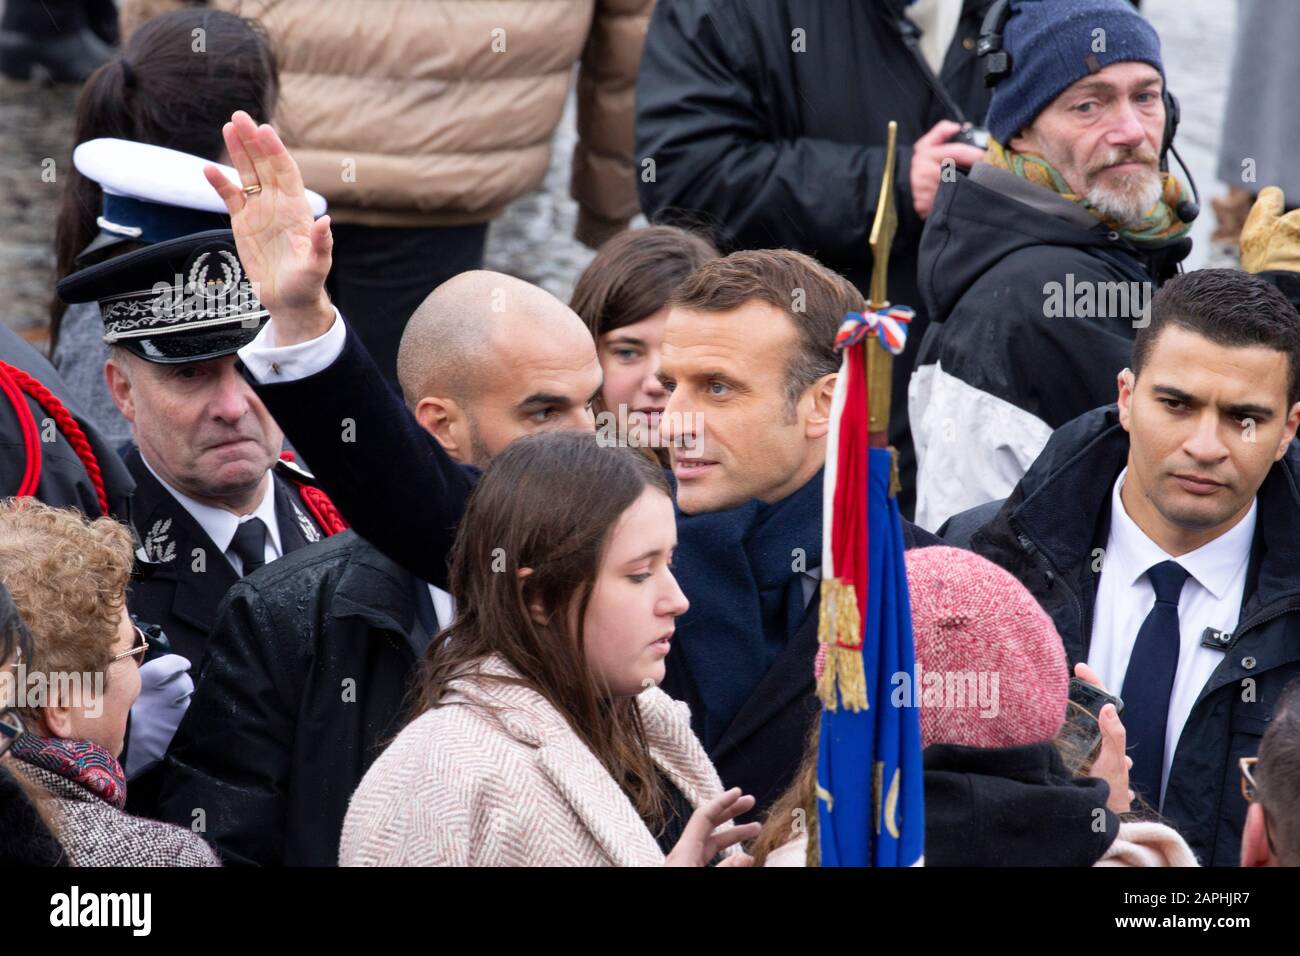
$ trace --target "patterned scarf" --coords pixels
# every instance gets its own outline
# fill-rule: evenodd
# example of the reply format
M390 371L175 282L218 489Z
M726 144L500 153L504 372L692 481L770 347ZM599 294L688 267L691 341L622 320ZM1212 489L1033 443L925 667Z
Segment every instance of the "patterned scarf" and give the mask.
M701 704L691 719L708 751L716 745L808 614L803 597L803 574L795 566L817 569L821 564L822 471L784 500L770 504L752 501L727 511L677 515L679 547L674 560L674 573L685 588L691 607L677 621L675 645L666 667L684 666L699 693Z
M120 763L104 748L88 740L67 740L24 733L14 739L10 752L15 758L44 769L75 783L120 810L126 806L126 778Z
M1161 198L1136 225L1122 223L1097 210L1087 198L1073 192L1059 171L1039 154L1017 152L989 137L985 162L1052 191L1071 202L1077 203L1101 221L1127 239L1139 243L1152 243L1163 242L1183 237L1192 227L1178 218L1175 211L1182 198L1183 188L1180 182L1169 172L1161 172L1163 187Z

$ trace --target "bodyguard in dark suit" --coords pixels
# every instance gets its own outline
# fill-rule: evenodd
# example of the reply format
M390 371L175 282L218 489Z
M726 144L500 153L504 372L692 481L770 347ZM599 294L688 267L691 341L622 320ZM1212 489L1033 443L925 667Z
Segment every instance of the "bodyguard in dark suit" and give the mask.
M1203 866L1238 866L1247 809L1239 761L1254 756L1287 686L1300 676L1300 451L1294 439L1300 424L1300 319L1282 292L1264 280L1236 270L1205 269L1174 277L1154 296L1147 325L1138 330L1131 365L1119 374L1117 404L1093 410L1060 427L1007 499L952 518L944 536L998 563L1020 579L1054 620L1071 667L1084 662L1108 689L1122 697L1131 787L1183 836Z

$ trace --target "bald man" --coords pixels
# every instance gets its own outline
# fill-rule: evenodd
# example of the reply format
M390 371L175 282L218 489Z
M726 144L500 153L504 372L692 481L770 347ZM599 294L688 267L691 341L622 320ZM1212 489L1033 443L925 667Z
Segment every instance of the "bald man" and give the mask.
M398 354L398 376L405 399L420 425L433 436L454 461L481 467L518 436L544 430L593 430L591 404L602 386L602 375L590 330L572 310L545 290L513 277L485 270L459 274L436 288L412 315L404 331Z
M436 288L409 319L399 348L398 375L409 416L388 392L373 387L383 377L357 336L327 298L281 313L287 321L269 324L239 353L247 377L359 536L384 542L387 555L410 567L412 554L420 555L420 570L436 588L447 588L446 561L464 505L482 467L516 438L540 430L595 430L591 406L603 383L593 337L577 314L547 291L514 277L491 271L470 271L454 277ZM383 490L384 509L374 507L374 463L411 462L412 449L425 449L440 465ZM392 514L418 515L408 535L395 542Z

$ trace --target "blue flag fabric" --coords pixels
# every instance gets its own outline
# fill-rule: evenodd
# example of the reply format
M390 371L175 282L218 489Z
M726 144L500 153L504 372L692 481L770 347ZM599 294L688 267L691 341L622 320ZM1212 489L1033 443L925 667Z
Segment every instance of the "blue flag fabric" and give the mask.
M923 773L919 710L913 705L920 695L907 695L901 707L892 702L896 674L907 673L910 687L914 685L915 657L901 523L897 501L888 494L893 462L890 449L869 449L868 508L868 597L858 605L864 608L863 660L869 707L854 713L841 705L835 711L823 707L817 776L821 866L909 866L920 862L924 851Z

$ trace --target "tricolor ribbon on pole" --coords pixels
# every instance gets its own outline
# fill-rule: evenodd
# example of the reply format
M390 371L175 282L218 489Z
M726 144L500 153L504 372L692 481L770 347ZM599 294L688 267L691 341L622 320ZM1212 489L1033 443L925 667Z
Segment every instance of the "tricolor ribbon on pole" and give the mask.
M876 333L883 347L893 355L898 356L904 351L907 335L907 328L916 313L908 306L892 305L882 310L869 310L865 313L849 312L842 323L835 339L835 349L840 350L858 343L865 336L872 332Z
M819 613L820 671L817 690L825 707L834 712L841 704L852 712L869 706L862 660L863 628L861 600L868 592L868 563L866 559L868 486L868 429L867 344L873 331L891 354L901 354L906 342L906 327L915 312L904 306L891 306L886 309L847 313L837 333L834 346L841 354L841 365L832 401L823 495L823 544L821 601Z

